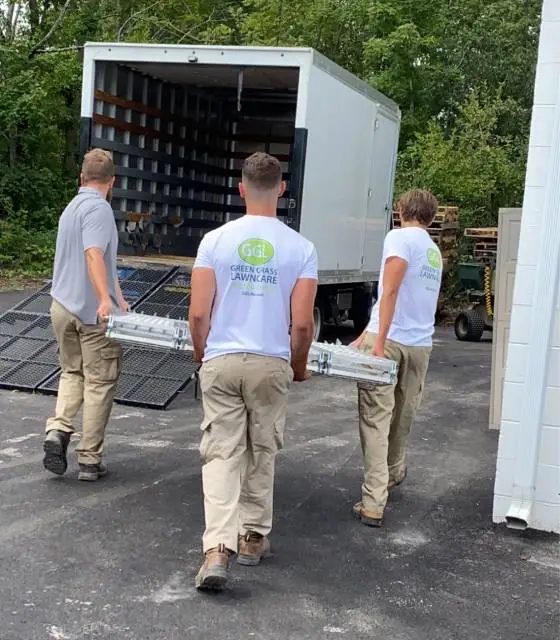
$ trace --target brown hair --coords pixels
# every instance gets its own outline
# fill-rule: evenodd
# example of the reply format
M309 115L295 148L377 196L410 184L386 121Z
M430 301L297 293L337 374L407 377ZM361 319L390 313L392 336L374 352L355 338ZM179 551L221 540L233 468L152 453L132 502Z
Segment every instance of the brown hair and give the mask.
M281 165L278 159L264 152L256 152L245 160L242 169L242 177L250 186L259 191L267 191L278 188L282 180L282 172Z
M86 184L90 182L99 182L104 184L109 182L115 176L115 169L112 157L108 151L98 148L94 148L85 154L83 160L81 170L83 183Z
M396 206L404 222L416 221L423 226L429 227L433 221L438 211L438 201L430 191L421 189L412 189L400 196Z

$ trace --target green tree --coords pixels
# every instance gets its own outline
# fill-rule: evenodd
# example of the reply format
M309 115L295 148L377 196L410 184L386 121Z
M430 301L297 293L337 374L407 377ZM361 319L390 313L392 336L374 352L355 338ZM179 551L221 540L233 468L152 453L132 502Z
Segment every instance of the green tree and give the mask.
M398 189L420 184L432 188L442 201L459 203L468 221L494 222L499 206L517 204L521 201L542 0L188 0L27 0L20 2L6 0L0 4L0 263L15 269L48 268L57 217L76 186L81 67L81 47L87 40L304 46L313 47L395 99L403 111L398 170ZM21 246L37 248L21 252Z
M459 109L455 127L448 135L437 119L433 119L429 124L426 132L418 134L401 155L397 188L403 190L413 185L430 188L442 202L453 202L461 207L464 220L470 226L496 224L495 213L500 206L519 206L522 200L524 167L525 144L513 136L500 134L499 127L501 116L511 108L511 99L494 98L473 93Z

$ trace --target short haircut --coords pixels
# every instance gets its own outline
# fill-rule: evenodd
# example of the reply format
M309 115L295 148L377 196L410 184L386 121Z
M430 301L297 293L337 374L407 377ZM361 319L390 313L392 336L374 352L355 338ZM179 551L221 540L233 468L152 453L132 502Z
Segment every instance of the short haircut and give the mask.
M107 183L115 176L115 169L112 157L108 151L98 148L94 148L86 153L84 156L81 169L84 183L94 182Z
M282 180L282 170L281 165L278 159L264 152L258 152L253 154L245 160L242 169L242 179L251 187L259 191L267 191L275 189L279 186Z
M420 224L427 227L431 225L438 211L438 201L430 191L421 189L412 189L400 196L397 202L397 208L404 222L416 221Z

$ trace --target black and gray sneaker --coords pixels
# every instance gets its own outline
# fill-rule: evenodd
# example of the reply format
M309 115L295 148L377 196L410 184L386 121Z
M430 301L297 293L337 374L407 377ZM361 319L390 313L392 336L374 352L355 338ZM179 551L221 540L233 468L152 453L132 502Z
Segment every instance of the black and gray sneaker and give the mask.
M107 474L107 470L106 466L102 463L94 464L85 464L79 463L79 469L78 480L91 482L96 481Z
M49 471L57 475L63 475L67 469L67 450L70 439L70 434L56 429L48 431L43 446L44 451L43 466Z

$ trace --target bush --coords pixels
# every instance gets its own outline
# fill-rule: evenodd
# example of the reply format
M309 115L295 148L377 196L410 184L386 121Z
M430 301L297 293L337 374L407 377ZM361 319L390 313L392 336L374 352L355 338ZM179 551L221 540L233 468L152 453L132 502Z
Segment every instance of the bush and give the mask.
M21 220L25 220L28 212L20 212L21 219L8 219L0 220L0 270L4 276L11 273L19 275L46 276L51 274L54 257L56 238L56 228L48 230L34 230L22 225Z

